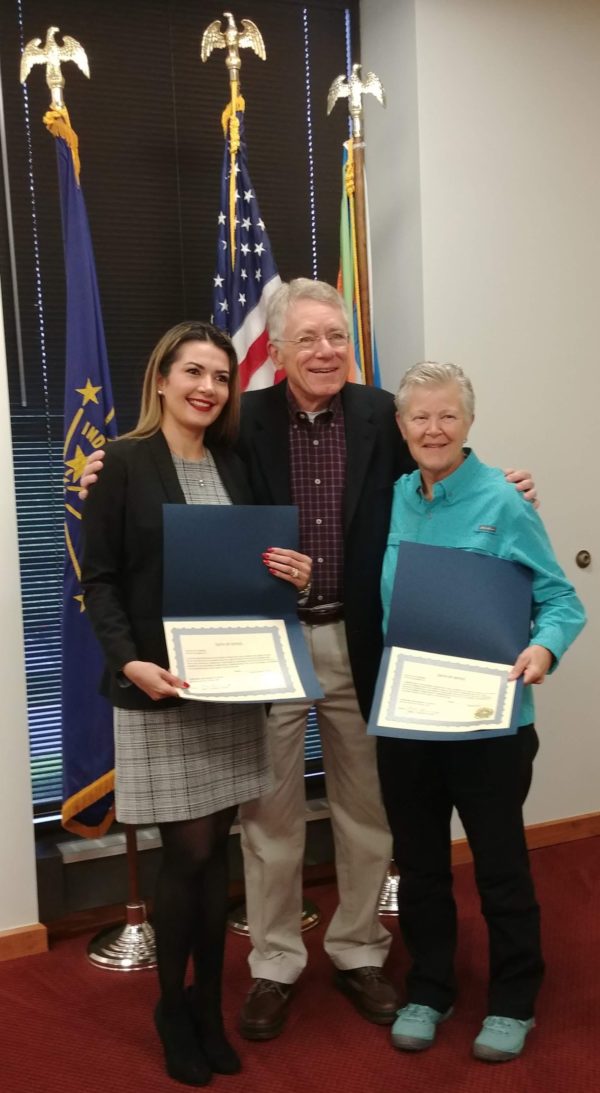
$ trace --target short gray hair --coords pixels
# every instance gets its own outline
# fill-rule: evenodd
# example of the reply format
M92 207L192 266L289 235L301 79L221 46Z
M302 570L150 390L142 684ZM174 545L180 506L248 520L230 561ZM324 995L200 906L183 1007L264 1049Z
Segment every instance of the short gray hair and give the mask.
M403 415L412 389L416 387L435 386L445 385L450 382L455 382L459 388L463 409L467 417L474 417L475 401L474 391L470 380L459 366L451 363L441 363L425 361L414 365L407 370L400 383L395 399L395 404L399 414Z
M326 304L336 308L341 312L347 332L349 328L349 322L346 305L342 297L334 287L326 282L304 278L297 278L279 286L269 301L267 312L267 327L271 341L276 342L282 340L286 318L289 308L299 301L307 299Z

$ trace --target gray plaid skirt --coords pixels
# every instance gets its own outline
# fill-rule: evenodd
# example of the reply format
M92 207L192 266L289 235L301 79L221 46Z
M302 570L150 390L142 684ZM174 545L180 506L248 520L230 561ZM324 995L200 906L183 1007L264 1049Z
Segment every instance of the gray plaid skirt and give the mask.
M215 704L189 700L180 706L154 711L114 709L116 785L115 790L117 820L129 824L156 823L194 819L260 796L269 790L271 782L266 744L264 707L259 705Z

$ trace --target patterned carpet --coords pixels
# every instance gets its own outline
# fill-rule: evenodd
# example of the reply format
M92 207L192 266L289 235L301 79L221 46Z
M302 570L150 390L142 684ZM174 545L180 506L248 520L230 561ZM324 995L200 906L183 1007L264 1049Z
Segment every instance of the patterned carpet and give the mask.
M460 912L460 945L457 968L462 991L453 1018L441 1028L435 1049L416 1057L395 1051L389 1044L389 1031L366 1023L333 986L330 966L322 950L323 925L306 934L310 962L297 987L288 1025L280 1039L258 1045L242 1041L235 1031L236 1016L248 986L246 939L229 937L225 990L226 1019L245 1066L240 1076L214 1078L210 1088L230 1093L428 1093L593 1093L600 1091L600 843L599 837L532 852L532 862L541 905L548 972L538 1010L538 1028L530 1034L525 1055L514 1063L492 1066L472 1060L469 1047L482 1019L486 966L486 942L470 865L456 869L456 889ZM48 954L0 964L0 1087L4 1093L161 1093L184 1088L166 1077L150 1016L157 990L153 972L125 974L95 970L85 959L86 937L58 942ZM309 892L327 920L334 906L334 888L321 886ZM387 970L400 983L405 960L396 936Z

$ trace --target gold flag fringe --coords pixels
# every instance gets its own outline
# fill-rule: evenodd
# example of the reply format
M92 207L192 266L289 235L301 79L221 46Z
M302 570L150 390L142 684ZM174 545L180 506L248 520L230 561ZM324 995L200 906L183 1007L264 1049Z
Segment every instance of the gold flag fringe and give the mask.
M72 154L73 165L77 183L79 186L80 174L80 160L78 148L78 137L71 125L67 109L65 107L60 109L56 108L50 108L43 117L43 121L49 131L53 137L63 139L68 145Z
M232 270L235 264L235 216L236 182L235 164L236 156L240 146L240 127L236 112L245 110L245 102L243 97L237 94L238 85L236 81L231 81L231 100L224 109L221 121L225 137L229 128L230 148L230 171L229 204L230 252Z
M362 323L362 315L360 295L358 256L354 199L355 185L353 146L352 140L344 143L348 153L348 157L345 169L345 188L348 200L350 216L355 292L355 303L357 315L358 347L359 352L360 370L364 380L364 345Z
M99 838L107 832L115 818L115 807L111 806L103 820L95 827L81 823L76 817L85 809L99 800L114 789L115 779L113 769L68 798L63 803L61 813L61 824L64 829L87 838Z

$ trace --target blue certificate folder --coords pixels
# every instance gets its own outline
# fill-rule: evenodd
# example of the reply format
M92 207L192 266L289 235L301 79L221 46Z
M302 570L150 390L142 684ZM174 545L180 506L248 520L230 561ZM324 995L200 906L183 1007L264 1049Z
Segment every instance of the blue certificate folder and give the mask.
M518 680L510 729L484 728L466 733L438 732L434 733L410 729L384 727L377 724L392 646L502 664L512 664L530 641L532 598L532 572L524 566L491 556L460 549L400 542L388 627L368 728L369 734L432 740L467 740L516 733L518 726L522 680Z
M262 560L262 553L273 546L298 550L298 512L294 506L265 506L177 505L165 504L163 508L164 569L163 578L163 617L171 619L282 619L285 624L295 665L307 698L316 699L323 697L302 632L297 615L298 592L291 583L272 577ZM275 695L269 701L278 701Z

